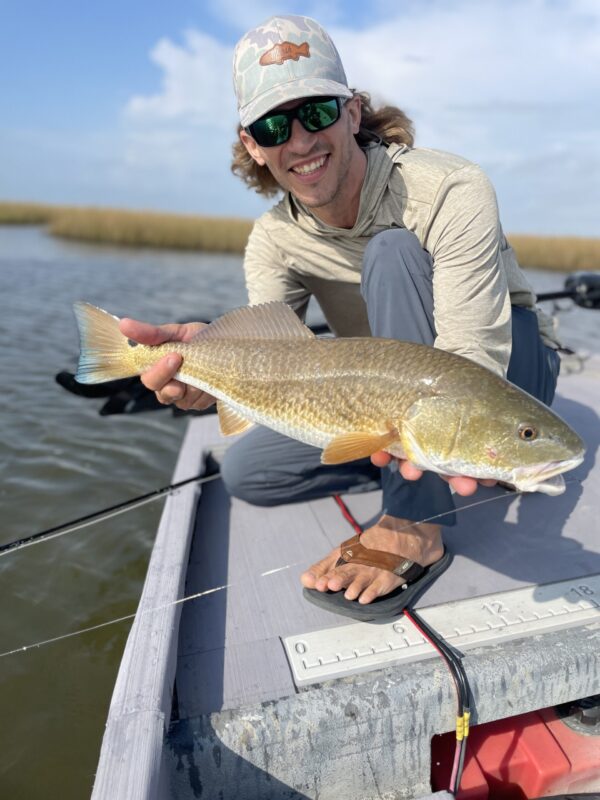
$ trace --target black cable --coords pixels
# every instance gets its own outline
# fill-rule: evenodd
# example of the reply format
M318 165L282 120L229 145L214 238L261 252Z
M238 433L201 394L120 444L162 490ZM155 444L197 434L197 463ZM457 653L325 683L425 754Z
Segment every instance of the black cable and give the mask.
M454 679L458 694L457 731L457 745L459 749L457 770L449 790L453 794L459 790L466 753L466 742L469 732L470 708L470 689L460 654L426 623L424 619L413 609L406 609L404 613L442 655L448 666Z
M470 689L466 673L462 664L461 655L434 630L426 622L413 608L404 608L404 614L424 637L438 652L444 661L453 679L457 694L457 749L455 753L456 770L451 770L455 775L448 790L454 794L458 791L463 770L466 752L466 741L469 731L470 707ZM359 534L363 529L345 503L338 494L334 498L346 520Z

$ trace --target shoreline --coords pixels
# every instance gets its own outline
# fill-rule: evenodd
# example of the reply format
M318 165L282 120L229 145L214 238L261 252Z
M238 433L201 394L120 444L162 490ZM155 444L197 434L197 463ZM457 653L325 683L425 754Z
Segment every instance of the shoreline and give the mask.
M96 207L75 207L26 202L0 201L0 225L44 225L52 236L96 244L107 244L120 246L221 253L243 254L254 220L239 218L214 217L151 211L142 211ZM507 234L507 239L515 251L519 263L530 268L565 271L590 270L600 269L600 238L569 236L544 236L532 234Z

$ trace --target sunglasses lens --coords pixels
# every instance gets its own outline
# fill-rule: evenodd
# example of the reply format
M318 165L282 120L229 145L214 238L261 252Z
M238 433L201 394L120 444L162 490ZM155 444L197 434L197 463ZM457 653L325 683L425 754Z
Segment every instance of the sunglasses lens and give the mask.
M340 113L339 103L336 98L323 99L325 100L308 102L302 105L298 110L298 117L305 128L311 132L316 132L324 129L332 125L339 119Z
M339 119L341 111L341 104L337 97L310 100L295 108L288 111L266 115L250 125L247 130L259 146L266 147L281 145L289 140L291 133L292 120L297 117L305 129L310 132L318 132L332 125Z
M259 145L267 147L274 146L285 143L289 139L290 133L290 121L286 115L280 114L274 114L262 118L258 120L250 126L250 132L252 136Z

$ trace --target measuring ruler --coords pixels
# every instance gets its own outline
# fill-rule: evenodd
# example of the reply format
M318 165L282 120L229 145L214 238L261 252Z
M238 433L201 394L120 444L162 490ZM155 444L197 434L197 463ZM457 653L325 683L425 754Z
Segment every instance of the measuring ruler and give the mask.
M447 603L418 610L425 621L449 643L459 650L550 632L561 628L578 626L600 621L600 574L583 578L529 587ZM358 623L286 637L283 642L297 687L382 668L387 665L405 663L436 656L436 651L409 622L400 617L396 621L384 623Z

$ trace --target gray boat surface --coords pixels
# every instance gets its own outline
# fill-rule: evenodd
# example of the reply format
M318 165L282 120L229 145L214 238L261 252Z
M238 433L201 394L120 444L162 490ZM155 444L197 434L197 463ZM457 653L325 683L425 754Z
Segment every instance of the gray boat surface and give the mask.
M313 606L303 599L298 574L352 533L332 498L266 509L229 498L219 480L181 488L166 501L137 615L129 636L113 694L93 792L94 800L214 799L261 800L291 798L363 800L419 797L430 793L430 737L455 729L456 692L446 669L406 624L396 623L399 645L363 650L351 644L394 635L380 626L356 623ZM600 440L600 356L591 357L580 372L562 371L554 408L582 435L588 447L584 463L566 475L567 491L559 497L508 494L502 489L480 489L474 498L459 498L458 525L445 531L445 543L455 557L452 566L420 598L415 606L447 636L457 635L473 695L473 725L600 693L600 539L598 532L600 469L595 458ZM223 447L215 416L191 419L173 478L179 481L203 471L210 453ZM344 496L359 523L366 525L380 510L380 492ZM491 615L484 632L461 630L458 621L475 612ZM528 611L511 615L523 598Z

